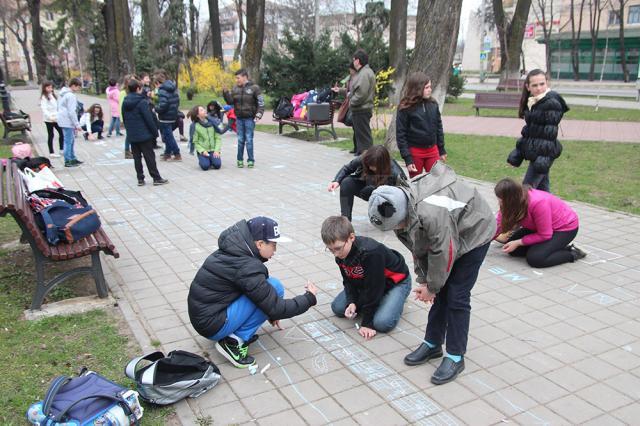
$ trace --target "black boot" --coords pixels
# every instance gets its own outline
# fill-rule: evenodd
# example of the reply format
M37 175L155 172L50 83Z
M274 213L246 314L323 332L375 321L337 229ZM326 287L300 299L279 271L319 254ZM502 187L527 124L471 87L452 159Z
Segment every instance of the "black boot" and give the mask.
M443 354L441 345L431 348L425 343L422 343L416 350L409 354L404 358L404 363L407 365L419 365L424 363L431 359L442 357Z

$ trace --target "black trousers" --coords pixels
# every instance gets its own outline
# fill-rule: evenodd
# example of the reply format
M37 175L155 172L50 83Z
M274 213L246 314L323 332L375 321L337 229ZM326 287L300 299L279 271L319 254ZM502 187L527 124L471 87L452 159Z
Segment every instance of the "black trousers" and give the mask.
M47 141L48 145L49 153L52 154L54 153L53 146L54 132L53 134L54 128L58 132L59 138L59 150L63 152L63 146L64 142L62 130L61 129L56 122L45 122L48 137Z
M551 239L540 243L528 246L521 246L509 254L518 257L526 257L527 262L531 267L538 268L545 268L575 261L574 256L568 246L578 233L578 229L567 231L554 232ZM508 241L518 240L529 234L535 232L525 228L521 228L513 233Z
M444 286L436 296L428 315L428 322L424 339L438 346L444 343L446 338L446 352L453 355L464 355L467 347L471 308L470 304L471 290L475 284L479 271L488 250L490 242L470 251L454 262L451 272Z
M356 153L361 154L373 145L373 140L371 131L370 122L372 115L372 111L361 111L357 112L352 112L353 127L356 145Z
M530 186L534 189L550 192L550 185L549 174L541 174L536 172L533 166L533 162L530 162L524 178L522 183Z
M131 149L138 181L142 181L145 178L143 169L142 160L143 155L149 173L155 182L156 181L162 179L158 171L155 158L155 153L153 148L156 140L150 140L145 142L131 143Z
M351 222L352 218L352 212L354 201L354 197L358 197L366 201L368 201L371 194L376 187L369 185L363 180L348 176L340 182L340 199L341 215L347 217Z

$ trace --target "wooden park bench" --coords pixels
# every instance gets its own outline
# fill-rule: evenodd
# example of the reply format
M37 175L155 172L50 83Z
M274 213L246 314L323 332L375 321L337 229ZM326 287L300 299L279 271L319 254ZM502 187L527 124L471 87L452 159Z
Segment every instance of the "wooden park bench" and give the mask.
M282 130L285 125L293 126L297 132L299 127L314 128L315 132L315 140L318 141L319 139L320 132L324 131L330 133L334 140L338 138L334 128L333 121L335 106L334 102L317 104L313 103L307 104L307 116L304 118L299 118L291 117L282 119L274 117L274 121L278 122L279 127L278 134L282 135ZM330 129L326 128L321 128L321 126L330 126Z
M17 113L13 113L0 112L0 118L2 122L4 128L4 132L3 139L7 139L9 133L19 131L24 135L26 135L26 131L31 129L30 116L22 111Z
M100 252L119 258L119 254L114 245L101 227L94 233L74 243L61 243L54 246L49 244L43 233L36 223L34 213L27 198L28 194L26 186L15 163L8 159L6 167L0 166L0 218L10 214L16 220L22 231L21 242L29 242L35 259L36 269L36 286L31 305L32 310L40 309L46 295L55 287L73 276L81 274L89 274L93 276L99 298L107 298L108 292L100 258ZM60 262L91 255L91 266L78 267L68 270L49 280L45 280L45 265L55 262Z
M488 93L476 93L473 107L476 109L476 116L479 116L479 112L480 108L495 109L518 109L520 104L521 94L517 93L506 93L502 92L498 93L494 92Z
M496 90L500 92L509 91L522 91L524 80L517 78L511 78L503 79L501 78L496 88Z

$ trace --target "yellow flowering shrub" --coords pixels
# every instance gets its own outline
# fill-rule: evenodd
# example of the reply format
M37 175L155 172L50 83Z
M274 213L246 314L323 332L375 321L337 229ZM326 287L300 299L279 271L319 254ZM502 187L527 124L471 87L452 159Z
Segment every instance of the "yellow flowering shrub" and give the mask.
M379 127L379 118L382 122L383 128L387 128L387 121L389 109L386 109L389 103L389 92L394 81L392 77L395 71L394 67L390 67L380 70L376 75L376 84L374 101L375 127L377 130ZM394 105L390 107L391 113L396 106Z
M232 62L226 69L219 61L214 58L209 58L195 57L190 60L190 64L195 83L195 87L198 92L205 91L212 91L217 93L221 93L223 87L231 88L235 83L234 72L240 69L240 63L237 61ZM186 67L182 66L178 78L179 82L179 86L185 88L190 86L189 76Z

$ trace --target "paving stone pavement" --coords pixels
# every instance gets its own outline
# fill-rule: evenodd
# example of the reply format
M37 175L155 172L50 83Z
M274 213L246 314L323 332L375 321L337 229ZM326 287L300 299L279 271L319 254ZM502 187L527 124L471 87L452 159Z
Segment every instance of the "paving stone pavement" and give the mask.
M428 379L438 365L435 361L416 367L405 366L401 359L421 342L429 308L409 299L397 329L366 342L358 335L352 321L333 317L329 304L341 288L340 275L332 257L326 253L318 232L324 217L339 213L338 196L327 192L326 185L340 166L352 158L345 152L313 143L256 133L256 169L235 168L235 134L223 135L222 170L203 172L185 151L183 163L159 163L160 173L171 181L163 187L137 187L132 160L123 160L122 137L96 142L75 141L77 156L87 164L75 169L64 169L60 160L54 158L55 172L69 188L81 190L99 212L106 230L122 254L120 259L105 258L110 288L144 350L152 349L151 341L159 341L163 350L183 349L207 355L220 367L223 377L219 385L200 397L175 405L182 423L189 426L208 416L216 424L278 425L363 424L392 425L521 424L637 424L640 413L640 271L640 218L573 202L582 223L577 243L591 253L584 261L542 270L531 269L523 262L502 254L498 245L492 245L473 291L471 325L465 372L453 383L434 387ZM284 280L287 297L303 292L306 279L319 285L318 305L299 317L282 321L282 332L267 325L260 330L260 340L249 349L265 372L254 375L234 368L215 351L212 342L197 335L188 322L186 297L191 280L206 256L216 249L218 233L238 220L264 214L276 218L294 242L279 245L275 258L267 263L272 275ZM411 255L391 234L377 231L367 222L365 202L355 202L354 223L357 234L371 236L400 251L410 261ZM47 152L34 91L23 91L16 100L24 110L34 114L34 138L40 152ZM469 180L496 207L490 184Z

